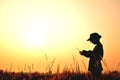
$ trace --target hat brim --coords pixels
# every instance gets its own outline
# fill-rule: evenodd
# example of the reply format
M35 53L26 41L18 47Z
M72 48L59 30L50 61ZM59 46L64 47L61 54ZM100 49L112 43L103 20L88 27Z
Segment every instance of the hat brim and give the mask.
M90 38L86 40L88 41L92 40L90 39Z

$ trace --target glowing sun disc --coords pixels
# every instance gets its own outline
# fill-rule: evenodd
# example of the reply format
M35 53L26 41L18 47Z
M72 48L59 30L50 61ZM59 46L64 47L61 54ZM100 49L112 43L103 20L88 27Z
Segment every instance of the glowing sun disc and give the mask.
M28 44L33 47L35 47L39 46L43 44L43 36L45 35L43 35L38 32L29 32L28 36L27 40L28 38Z

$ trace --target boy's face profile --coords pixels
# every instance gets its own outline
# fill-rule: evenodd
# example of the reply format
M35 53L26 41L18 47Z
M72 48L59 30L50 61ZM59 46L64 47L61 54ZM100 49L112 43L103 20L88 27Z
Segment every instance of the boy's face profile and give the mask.
M97 44L98 40L94 39L91 39L90 42L94 44Z

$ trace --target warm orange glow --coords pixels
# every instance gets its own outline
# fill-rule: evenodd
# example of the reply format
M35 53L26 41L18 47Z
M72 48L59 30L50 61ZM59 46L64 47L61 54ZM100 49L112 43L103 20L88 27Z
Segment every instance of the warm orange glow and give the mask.
M119 56L120 58L120 40L119 30L120 26L120 1L99 1L91 0L93 1L73 0L19 0L1 0L0 3L0 64L0 69L9 69L11 64L12 64L13 71L24 70L25 65L30 67L33 63L34 65L34 70L41 71L46 71L46 68L51 61L55 58L54 69L56 70L57 65L60 64L61 68L61 69L66 65L70 66L70 64L74 65L73 58L73 54L84 71L84 67L82 61L84 60L87 67L88 61L88 59L84 58L78 54L77 47L81 50L85 49L90 50L88 49L93 49L94 46L90 43L86 41L88 38L90 33L95 32L97 32L102 35L101 41L103 44L105 51L104 57L108 63L108 66L110 66L110 68L114 69L120 61ZM110 64L112 63L113 65Z

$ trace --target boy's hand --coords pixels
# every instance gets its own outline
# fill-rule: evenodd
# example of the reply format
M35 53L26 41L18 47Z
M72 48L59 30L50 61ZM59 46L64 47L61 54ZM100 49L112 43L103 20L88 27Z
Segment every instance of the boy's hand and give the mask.
M83 52L82 54L83 51L79 51L79 52L82 56Z
M85 52L86 54L86 50L82 50L84 51L79 51L79 52L82 56Z

